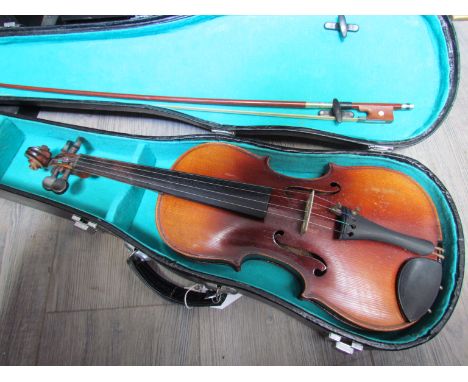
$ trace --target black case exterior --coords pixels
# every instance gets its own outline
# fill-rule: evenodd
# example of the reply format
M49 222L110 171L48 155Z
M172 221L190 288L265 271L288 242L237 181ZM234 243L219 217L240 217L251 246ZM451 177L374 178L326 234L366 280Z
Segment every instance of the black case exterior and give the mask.
M181 137L138 137L150 140L194 140L199 139L216 141L222 137L223 141L249 143L257 146L292 152L298 151L314 153L320 151L308 150L295 150L250 140L251 137L266 137L270 139L282 136L305 139L327 145L341 148L341 151L327 151L332 154L350 153L391 158L411 165L426 173L445 194L457 226L459 262L457 268L456 286L450 300L450 305L443 318L435 328L424 337L412 342L403 344L390 344L369 340L331 326L322 320L262 291L247 285L216 277L207 279L205 275L190 271L158 255L148 248L142 247L129 236L108 223L86 213L62 204L2 185L0 185L0 197L20 203L69 219L75 214L97 224L99 228L119 237L127 243L146 254L159 264L190 280L226 286L237 289L250 296L259 298L326 333L334 332L347 339L375 348L385 350L401 350L420 345L437 335L447 322L451 315L461 292L464 268L464 242L461 222L454 203L448 192L438 178L427 168L416 160L387 151L397 147L402 147L416 144L431 135L440 125L449 113L456 95L459 79L459 55L454 26L447 16L439 16L443 28L451 61L449 99L434 124L422 135L410 140L392 142L391 146L382 142L366 142L355 139L349 139L316 130L295 127L261 126L242 127L218 125L173 111L143 105L125 104L121 102L87 102L83 101L35 98L1 97L0 104L20 106L19 117L36 121L37 112L46 109L84 110L97 113L112 114L126 114L167 118L185 122L212 132L213 134L194 135ZM154 17L139 17L126 20L68 26L30 27L11 30L0 28L0 36L62 33L130 27L172 20L181 16L158 16ZM53 122L43 121L50 124L87 131L91 129ZM101 132L108 135L127 136L130 134ZM359 151L347 151L352 148Z
M418 168L430 177L446 196L457 227L459 261L457 267L456 285L450 300L450 305L443 318L429 334L413 342L402 344L389 344L381 342L368 340L362 337L336 328L318 318L263 291L241 283L235 283L230 280L218 277L210 277L187 269L157 254L147 247L143 247L124 232L104 221L77 209L31 194L0 184L0 197L30 206L58 216L70 219L74 214L88 221L96 223L99 228L120 238L133 247L141 251L159 264L192 281L231 287L249 296L259 298L286 312L326 333L335 333L345 338L373 348L385 350L402 350L420 345L437 335L447 322L451 315L458 300L461 291L464 269L464 241L461 221L452 198L440 180L426 167L416 160L394 153L348 151L327 151L332 154L354 154L394 159ZM138 136L128 134L103 131L99 134L119 136L132 136L148 140L171 140L175 141L196 140L219 141L219 135L196 135L177 137L164 137ZM249 143L256 146L290 152L296 152L319 153L324 151L308 150L295 150L269 144L260 143L243 139L223 137L223 141L238 143ZM88 128L42 120L48 124L76 129L84 131L96 131ZM21 117L25 119L41 121L40 119Z

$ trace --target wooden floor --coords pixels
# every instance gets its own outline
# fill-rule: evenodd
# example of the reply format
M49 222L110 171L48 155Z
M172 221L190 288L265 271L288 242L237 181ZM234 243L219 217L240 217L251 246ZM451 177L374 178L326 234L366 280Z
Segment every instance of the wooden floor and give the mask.
M270 306L245 296L223 311L211 309L188 309L170 304L150 292L127 267L125 260L128 254L121 240L106 234L89 235L76 229L67 221L11 202L0 199L0 332L0 365L105 365L138 364L161 365L425 365L468 365L468 292L466 284L455 312L443 331L432 341L414 349L399 352L367 351L348 356L335 350L332 343L311 328ZM468 24L458 23L457 27L462 61L462 77L457 100L447 120L437 132L422 143L399 152L417 159L430 168L444 183L454 198L465 227L467 227L468 151ZM150 119L42 112L40 117L103 129L166 135L202 133L199 129L179 123L155 121Z

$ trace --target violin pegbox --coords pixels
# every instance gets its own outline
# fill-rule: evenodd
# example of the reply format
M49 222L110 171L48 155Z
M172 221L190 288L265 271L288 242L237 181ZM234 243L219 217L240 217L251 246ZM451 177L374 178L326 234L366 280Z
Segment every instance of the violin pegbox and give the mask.
M71 173L71 169L61 165L61 158L65 156L65 154L77 154L83 140L79 137L75 142L67 141L60 154L55 157L53 157L48 147L44 145L40 146L30 147L26 150L25 154L28 159L30 169L36 170L42 168L52 167L51 175L45 177L42 183L43 188L49 191L51 191L57 194L62 194L67 191L69 184L68 179Z

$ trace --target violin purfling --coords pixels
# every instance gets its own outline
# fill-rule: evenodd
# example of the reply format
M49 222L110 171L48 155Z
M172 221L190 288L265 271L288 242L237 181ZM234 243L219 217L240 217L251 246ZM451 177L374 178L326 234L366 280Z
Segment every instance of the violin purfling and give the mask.
M270 168L267 157L261 157L245 149L225 143L207 143L196 146L181 155L171 169L166 169L78 154L81 141L70 142L54 157L47 146L29 147L26 153L32 169L51 168L53 173L44 179L43 187L58 194L67 192L69 175L104 177L157 192L155 223L164 242L181 255L197 261L226 263L240 271L244 262L253 258L274 262L294 273L302 283L303 289L300 297L317 303L342 320L358 327L376 331L397 331L411 326L428 312L436 299L441 285L443 252L440 222L432 200L420 185L403 173L383 167L371 166L341 166L331 163L323 176L313 179L292 178L276 172Z

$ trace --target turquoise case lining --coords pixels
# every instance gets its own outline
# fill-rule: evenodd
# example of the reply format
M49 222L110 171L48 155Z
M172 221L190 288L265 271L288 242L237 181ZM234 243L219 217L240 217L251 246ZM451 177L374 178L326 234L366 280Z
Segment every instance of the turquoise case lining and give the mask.
M0 82L38 86L126 93L222 98L300 100L329 102L335 97L342 101L415 103L413 111L395 111L395 122L390 124L364 123L341 123L270 117L262 117L189 111L182 112L209 122L243 127L260 125L301 127L366 141L389 143L413 139L424 134L435 122L448 100L450 89L450 57L441 23L436 16L349 16L349 22L360 25L359 32L349 34L345 41L340 39L337 32L323 29L324 22L336 20L336 16L194 16L166 22L128 28L75 33L0 37ZM0 96L97 101L111 102L104 98L49 94L0 88ZM111 100L121 104L156 106L156 102L121 100ZM266 109L281 112L291 112L291 109Z
M410 328L396 333L375 333L357 329L335 318L313 302L297 299L301 286L294 275L277 265L257 260L248 260L243 265L241 271L237 272L227 265L193 262L177 254L164 244L155 227L155 207L157 194L104 178L90 178L83 180L73 176L70 182L70 189L62 196L45 191L41 185L42 179L49 173L45 170L31 171L24 155L26 147L45 144L56 154L63 146L67 139L74 140L80 135L86 141L80 152L120 160L166 168L170 168L178 157L192 147L205 141L201 139L195 140L149 140L136 137L101 134L97 132L77 130L44 123L5 116L0 117L0 183L83 211L111 224L160 256L175 262L189 270L247 284L280 298L336 327L370 340L391 344L405 344L426 336L435 327L447 310L456 284L458 257L456 221L446 196L434 181L420 169L397 159L354 153L310 153L288 152L241 143L234 143L260 155L268 155L271 159L271 167L276 171L290 176L312 178L323 174L330 161L344 166L359 165L382 166L401 171L416 180L432 198L437 209L443 230L444 246L446 253L444 264L443 290L439 296L432 313Z

